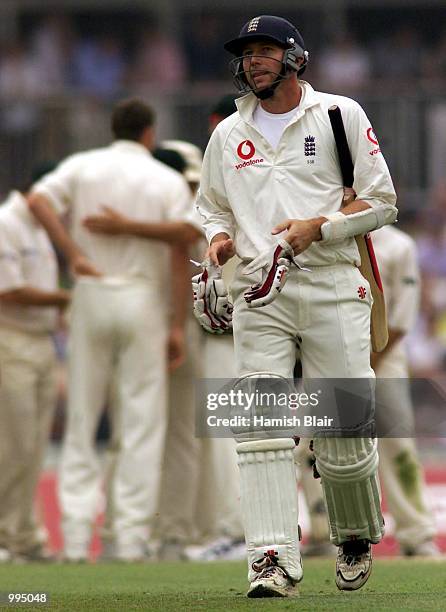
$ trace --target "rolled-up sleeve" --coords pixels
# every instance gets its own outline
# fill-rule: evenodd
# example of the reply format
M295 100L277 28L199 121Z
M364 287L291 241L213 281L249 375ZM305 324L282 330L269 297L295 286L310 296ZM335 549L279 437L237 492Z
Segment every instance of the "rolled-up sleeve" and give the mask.
M200 217L209 243L216 234L225 233L234 238L235 231L234 230L235 224L233 214L227 198L223 174L223 146L219 132L218 126L212 135L204 155L200 186L198 191L195 206Z

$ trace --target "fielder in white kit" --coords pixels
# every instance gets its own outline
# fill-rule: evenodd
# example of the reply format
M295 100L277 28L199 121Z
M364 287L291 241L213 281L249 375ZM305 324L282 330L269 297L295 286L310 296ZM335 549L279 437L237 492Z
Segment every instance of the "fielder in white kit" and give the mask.
M374 378L370 363L370 288L358 270L359 257L354 236L392 222L396 219L396 196L385 161L377 146L370 122L359 105L351 99L314 91L309 84L299 79L309 58L302 37L293 25L280 17L260 16L250 20L225 48L237 57L231 62L235 80L244 97L237 101L238 111L216 127L205 153L197 204L210 244L207 255L214 265L223 265L235 252L243 261L238 268L232 288L234 303L233 323L237 374L246 380L259 375L292 379L297 343L300 347L304 378ZM299 549L297 491L293 458L294 440L286 437L244 441L243 431L237 447L241 480L241 493L249 567L249 597L294 596L303 574ZM376 440L366 437L329 439L322 437L315 439L315 452L328 510L332 542L338 546L336 584L340 589L351 590L362 587L371 571L371 543L380 542L383 532L377 465ZM354 184L357 200L339 211L343 195L343 186L327 110L336 103L342 110L355 169ZM286 276L288 281L280 294L276 288Z
M68 413L60 473L60 498L62 507L65 559L85 560L100 496L100 473L94 438L99 418L107 400L113 399L112 439L115 449L112 473L107 491L107 525L110 556L122 560L144 560L152 523L157 507L167 414L167 362L173 367L181 362L184 344L184 325L189 289L187 281L187 255L179 248L130 236L110 237L93 235L83 225L83 218L100 211L102 204L108 204L119 212L128 213L136 220L168 221L186 218L190 209L190 194L186 183L180 175L154 159L149 152L154 143L154 117L152 109L140 100L130 99L117 104L111 116L115 140L109 147L72 155L34 187L29 206L69 259L78 276L73 295L69 353ZM69 211L71 216L70 236L65 232L56 214ZM168 318L171 289L165 278L170 278L174 293L172 315Z
M200 439L195 436L195 410L197 409L194 392L195 379L204 377L217 378L225 374L228 379L235 376L232 334L221 335L209 334L199 327L190 307L187 339L186 356L183 364L170 377L170 415L166 438L166 448L162 476L160 503L156 528L162 540L158 555L161 560L177 560L185 557L185 544L192 541L219 536L215 544L217 551L230 554L233 542L239 541L242 531L239 507L238 468L235 461L234 442L231 438L206 438ZM130 218L108 208L98 215L90 216L84 219L84 226L93 232L116 235L132 235L174 243L187 247L188 243L199 240L192 253L195 258L201 257L206 247L200 222L193 205L201 172L202 154L198 147L187 142L171 140L162 142L158 153L173 152L181 156L185 164L184 175L191 189L191 212L190 223L173 221L156 224L152 222L135 222ZM236 262L235 258L228 262L223 274L230 268L229 281L232 281L233 269ZM209 548L210 557L214 553L212 544ZM203 362L206 366L206 371L202 370ZM173 447L177 449L175 453L170 452ZM202 553L208 552L206 547Z
M56 403L56 356L53 335L58 323L58 310L64 309L69 304L69 292L58 288L58 272L56 255L46 233L28 210L25 194L13 190L0 208L0 466L0 560L31 561L44 561L50 559L45 549L45 543L34 509L35 494L49 439L52 420Z
M436 556L440 553L433 540L437 532L432 515L427 505L422 468L418 458L414 437L403 437L414 435L413 409L407 380L410 376L406 351L403 338L414 326L418 312L420 297L420 276L415 242L411 237L395 227L386 226L373 233L373 244L380 268L386 302L389 333L389 343L383 352L372 354L372 365L378 379L390 379L389 382L379 381L376 392L378 430L387 436L390 432L385 430L392 424L396 437L379 437L378 447L380 458L380 474L390 513L395 523L395 536L404 555ZM390 416L391 424L386 423L386 415Z

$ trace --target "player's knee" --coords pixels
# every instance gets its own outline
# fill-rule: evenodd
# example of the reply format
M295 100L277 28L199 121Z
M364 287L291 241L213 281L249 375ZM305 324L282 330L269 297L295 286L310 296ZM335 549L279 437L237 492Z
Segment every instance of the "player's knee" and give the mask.
M340 483L347 482L353 479L356 481L367 479L376 472L378 463L377 440L372 438L345 438L315 437L313 444L317 469L323 480L327 480Z
M250 372L238 379L233 388L236 404L233 408L231 416L232 425L231 427L235 440L240 443L247 441L266 440L273 440L279 438L292 438L294 430L287 425L283 408L294 389L291 381L274 372ZM295 441L291 441L293 447Z

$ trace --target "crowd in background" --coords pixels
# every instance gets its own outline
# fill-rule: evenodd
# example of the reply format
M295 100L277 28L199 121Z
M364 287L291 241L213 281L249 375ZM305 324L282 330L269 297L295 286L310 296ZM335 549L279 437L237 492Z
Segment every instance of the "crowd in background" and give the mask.
M0 46L0 99L36 98L72 92L94 96L106 101L113 100L129 88L173 92L181 89L186 83L225 80L227 76L227 59L221 51L222 30L225 31L225 23L221 16L203 15L191 22L191 29L177 34L170 33L151 19L122 27L104 20L102 26L84 30L71 15L58 14L41 17L12 40ZM389 32L375 33L373 40L363 41L359 32L352 31L335 33L312 42L309 53L314 54L314 60L310 65L312 80L322 89L350 93L376 88L376 80L395 91L410 87L414 78L431 89L446 86L446 38L444 34L433 38L423 34L417 24L407 23L402 20Z

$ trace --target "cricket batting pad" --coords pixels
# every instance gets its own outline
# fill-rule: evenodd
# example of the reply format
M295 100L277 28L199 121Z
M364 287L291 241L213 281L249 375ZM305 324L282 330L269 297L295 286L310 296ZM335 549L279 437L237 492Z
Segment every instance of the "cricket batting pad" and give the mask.
M245 528L249 569L248 578L251 582L257 574L252 565L260 561L269 554L277 557L277 562L289 575L293 580L301 581L303 574L299 544L297 484L293 451L295 444L292 439L274 439L244 442L237 444L238 461L240 472L241 505Z
M380 489L378 475L378 463L377 440L370 438L346 438L314 437L314 451L316 458L316 466L321 478L330 523L330 540L337 546L350 539L365 539L377 544L384 534L383 521L380 505Z

